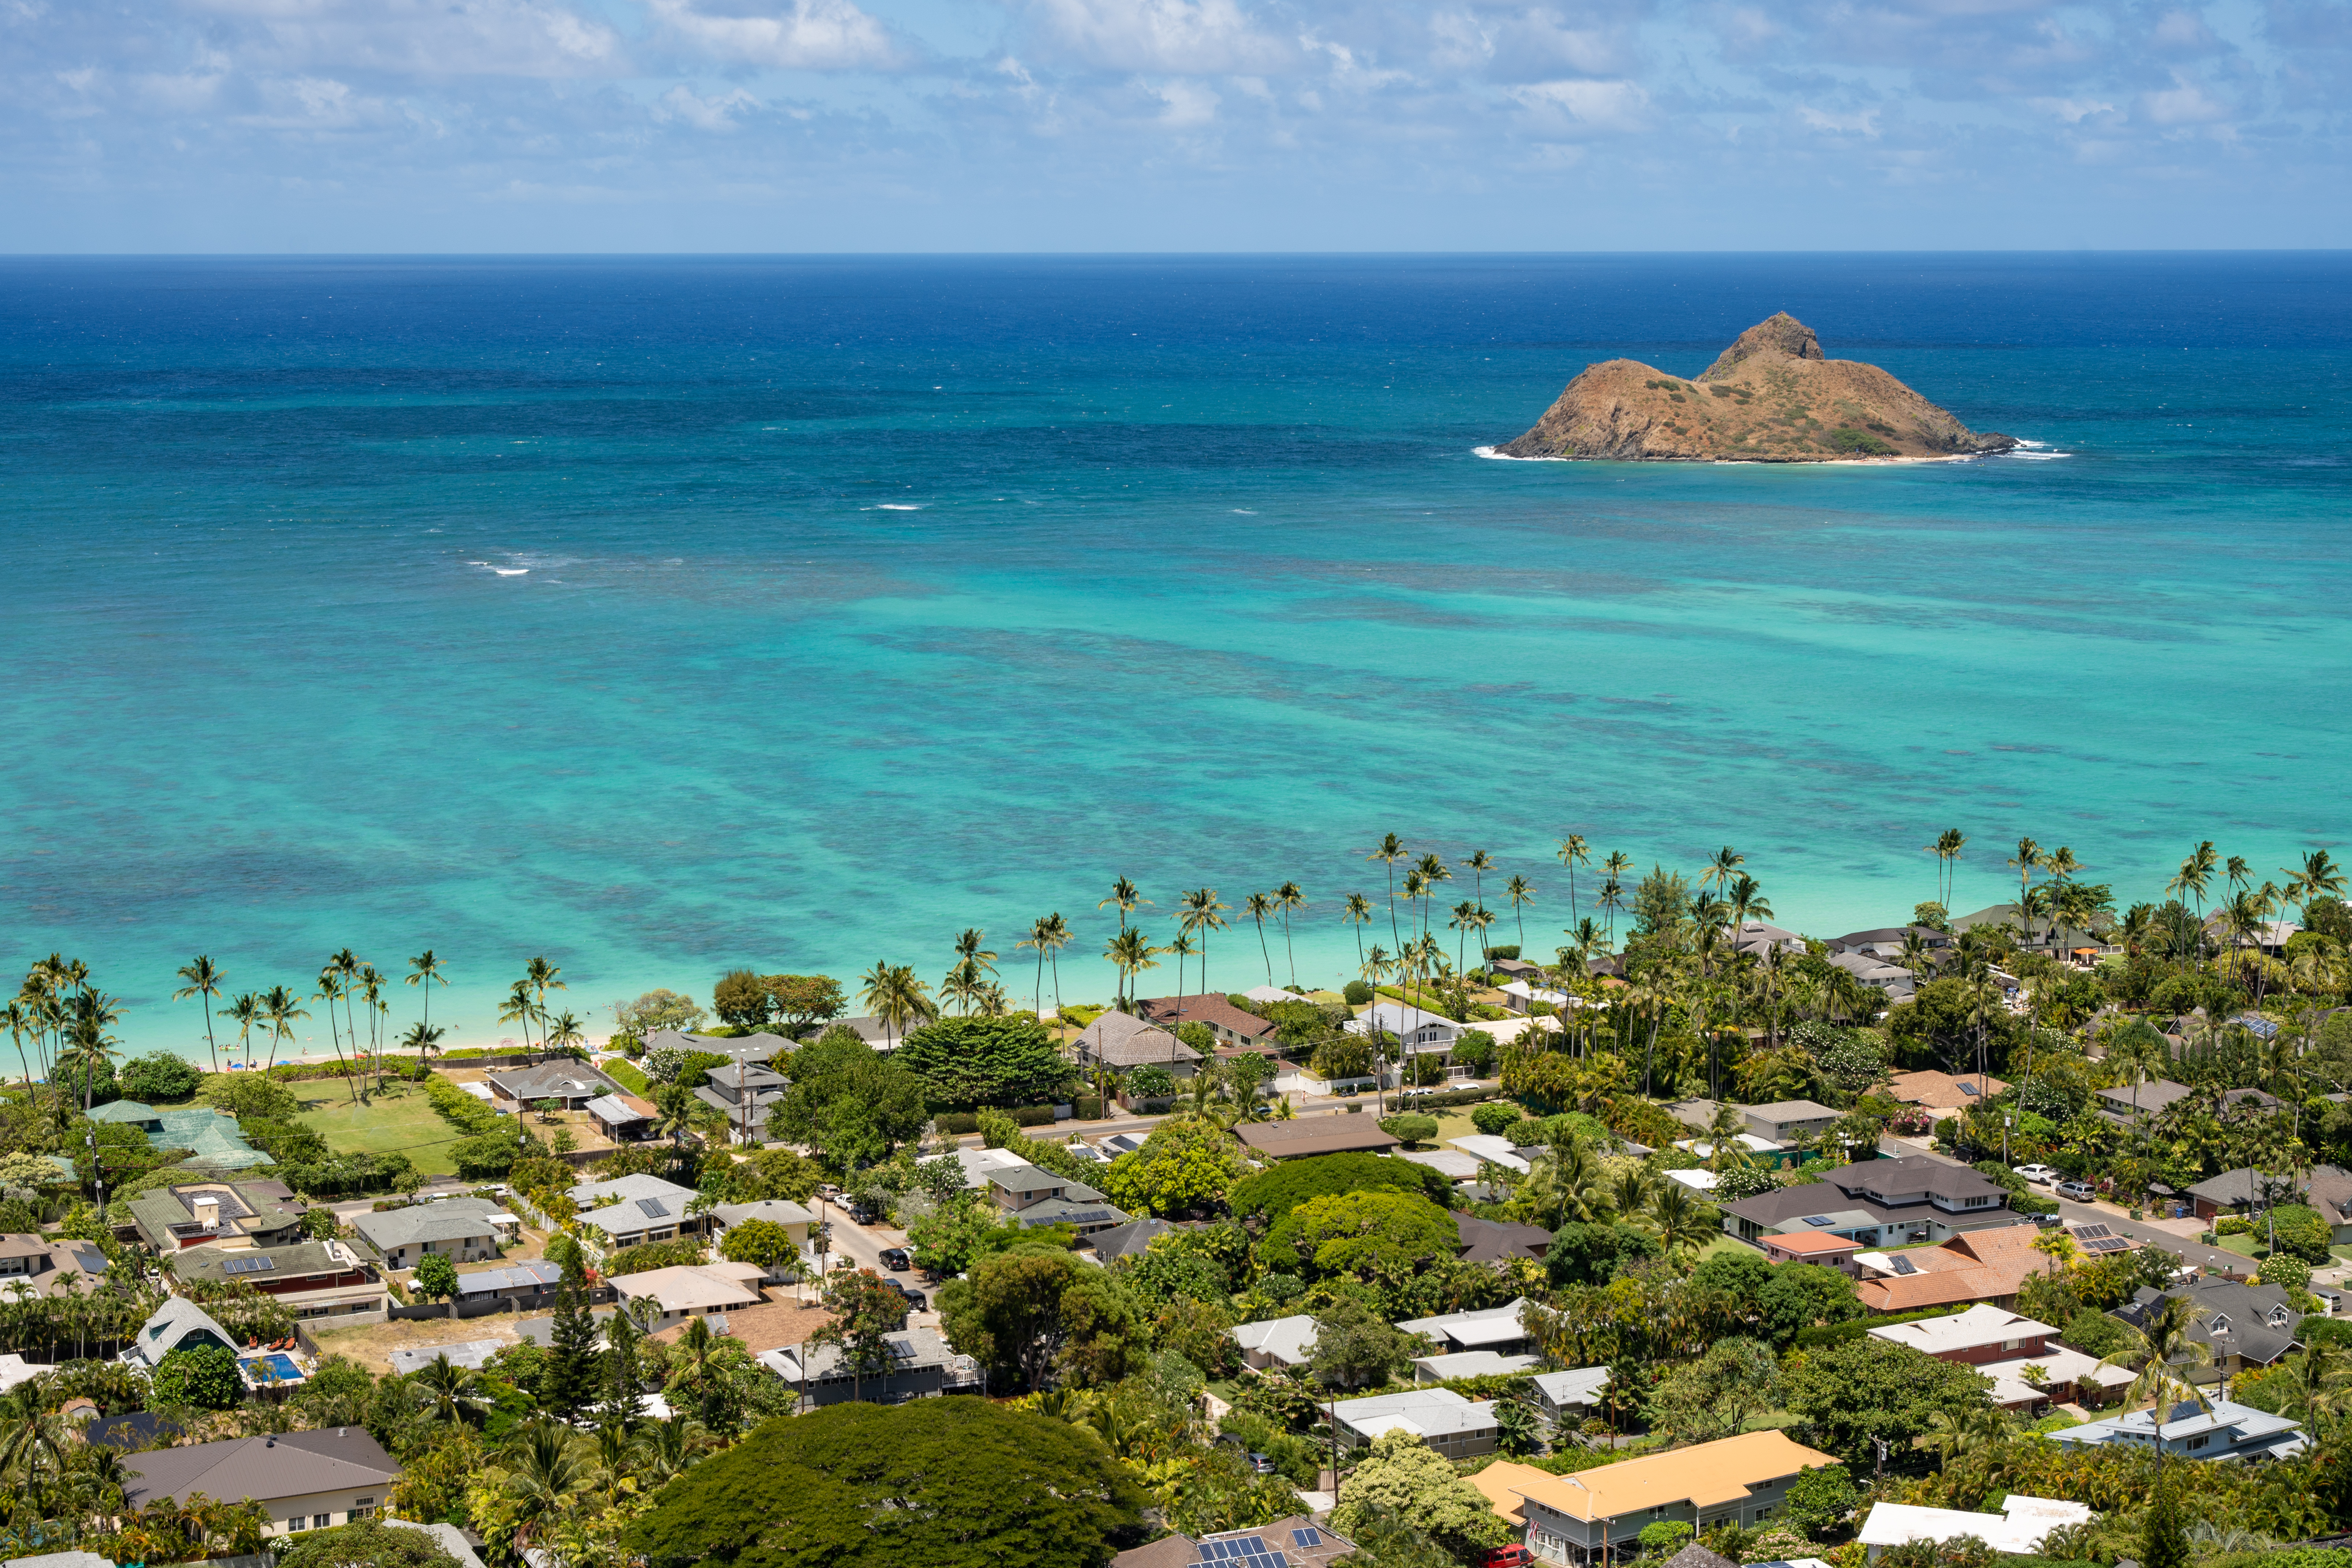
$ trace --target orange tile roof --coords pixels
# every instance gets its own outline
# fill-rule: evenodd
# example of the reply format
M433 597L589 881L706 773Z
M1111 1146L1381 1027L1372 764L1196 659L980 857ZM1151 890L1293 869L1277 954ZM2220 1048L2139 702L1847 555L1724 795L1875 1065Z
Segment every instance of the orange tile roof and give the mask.
M1521 1492L1532 1485L1556 1479L1549 1473L1532 1467L1499 1459L1467 1479L1486 1496L1496 1513L1514 1527L1524 1528L1525 1521Z
M1570 1518L1585 1521L1612 1519L1662 1506L1686 1505L1703 1508L1745 1498L1755 1487L1804 1469L1837 1464L1833 1457L1802 1447L1776 1430L1749 1434L1604 1466L1559 1478L1540 1473L1541 1480L1497 1482L1526 1499Z
M1997 1282L1986 1270L1975 1268L1937 1269L1909 1276L1866 1279L1857 1285L1857 1297L1867 1310L1878 1312L1896 1312L1981 1300L1989 1296L2011 1293L1995 1289Z
M1795 1256L1813 1255L1859 1250L1861 1244L1850 1238L1823 1232L1813 1232L1773 1236L1763 1238L1767 1245Z

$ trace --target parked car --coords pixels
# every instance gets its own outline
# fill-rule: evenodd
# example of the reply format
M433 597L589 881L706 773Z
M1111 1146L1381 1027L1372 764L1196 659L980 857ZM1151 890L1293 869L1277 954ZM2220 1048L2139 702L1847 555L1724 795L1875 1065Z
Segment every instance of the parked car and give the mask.
M878 1209L869 1205L859 1205L852 1209L851 1215L853 1222L860 1226L871 1226L876 1224L881 1216Z
M1274 1473L1276 1468L1267 1455L1262 1452L1251 1451L1247 1457L1252 1468L1256 1474L1263 1475L1269 1475Z
M2078 1202L2091 1202L2095 1196L2095 1189L2087 1182L2080 1180L2067 1180L2057 1184L2054 1190L2060 1197Z
M928 1299L926 1293L919 1289L907 1289L902 1291L910 1310L928 1310Z
M1481 1568L1532 1568L1536 1561L1528 1548L1522 1544L1511 1544L1489 1550L1481 1560Z
M2060 1173L2053 1168L2044 1164L2032 1163L2013 1167L2014 1173L2030 1183L2037 1184L2047 1184L2057 1179Z
M889 1247L882 1250L878 1256L886 1268L895 1272L904 1272L911 1268L910 1255L907 1249L899 1247Z

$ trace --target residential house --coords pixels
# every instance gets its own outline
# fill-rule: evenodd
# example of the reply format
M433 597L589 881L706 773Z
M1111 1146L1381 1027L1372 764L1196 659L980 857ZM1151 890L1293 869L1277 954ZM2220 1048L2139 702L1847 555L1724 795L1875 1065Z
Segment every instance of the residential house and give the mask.
M593 1250L604 1254L639 1245L701 1235L709 1226L706 1219L687 1212L698 1194L693 1191L649 1174L633 1174L606 1181L584 1183L569 1189L568 1194L577 1209L583 1239Z
M1147 1066L1159 1066L1176 1078L1190 1078L1196 1073L1202 1056L1167 1029L1127 1013L1112 1010L1100 1015L1080 1033L1076 1043L1077 1066L1089 1075L1104 1066L1122 1071Z
M1948 924L1954 938L1983 926L2008 926L2017 945L2022 950L2056 954L2088 948L2095 954L2112 950L2100 932L2057 924L2038 915L2033 921L2030 941L2025 934L2025 923L2021 921L2016 902L1995 904L1949 920Z
M709 1070L706 1083L691 1091L698 1100L724 1115L731 1140L737 1143L756 1145L768 1141L767 1124L772 1110L783 1098L790 1085L785 1077L765 1067L746 1063L735 1063Z
M1201 1023L1209 1028L1220 1044L1273 1049L1278 1030L1275 1024L1234 1005L1223 994L1145 999L1137 1004L1139 1016L1145 1021L1174 1032L1184 1023Z
M1458 1234L1458 1256L1465 1261L1489 1263L1517 1258L1540 1260L1549 1249L1554 1236L1541 1226L1488 1221L1470 1214L1457 1211L1454 1215Z
M1935 1070L1918 1070L1894 1074L1883 1091L1898 1103L1916 1106L1937 1119L1988 1101L1989 1098L2005 1092L2010 1086L2004 1081L1976 1075L1958 1077Z
M625 1310L642 1300L648 1303L654 1312L649 1324L656 1331L692 1317L710 1315L758 1305L764 1300L758 1287L764 1273L759 1266L725 1260L701 1265L668 1267L612 1276L610 1282Z
M641 1142L655 1135L661 1112L648 1101L633 1094L618 1093L598 1097L587 1102L586 1110L604 1136L616 1142Z
M1769 1263L1800 1262L1835 1268L1857 1279L1861 1272L1854 1262L1863 1247L1850 1237L1826 1232L1801 1230L1791 1233L1763 1236L1759 1241Z
M2042 1231L2032 1224L2020 1224L1961 1233L1940 1247L1887 1253L1862 1252L1851 1258L1860 1300L1871 1311L1892 1314L1968 1302L1982 1302L2004 1309L2012 1308L2026 1279L2053 1270L2054 1259L2033 1247ZM2105 1226L2091 1226L2078 1246L2089 1254L2107 1250Z
M512 1310L524 1311L551 1304L562 1279L559 1265L541 1259L520 1261L500 1267L459 1274L456 1303L460 1309L483 1307L495 1302L510 1303Z
M646 1050L666 1047L688 1053L722 1056L738 1064L767 1065L795 1048L796 1042L782 1036L764 1031L743 1037L719 1037L662 1029L645 1037ZM882 1037L878 1020L840 1020L817 1026L820 1030L842 1023L855 1027L863 1023L876 1026L871 1040L878 1045Z
M1944 1241L1960 1233L2015 1225L2021 1218L2007 1207L2007 1191L1973 1170L1918 1155L1865 1162L1830 1171L1822 1181L1757 1194L1723 1206L1725 1231L1760 1247L1765 1236L1815 1231L1833 1233L1872 1247Z
M1541 1004L1552 1009L1555 1014L1564 1014L1584 1005L1581 998L1556 988L1524 980L1512 980L1498 988L1504 998L1503 1005L1520 1015L1532 1015L1535 1005Z
M887 1366L877 1370L856 1367L847 1358L843 1348L806 1343L768 1350L755 1358L760 1364L799 1391L802 1411L855 1400L889 1404L953 1393L978 1392L982 1385L982 1370L971 1358L955 1354L936 1330L918 1325L884 1335Z
M160 1364L164 1357L174 1350L213 1347L236 1352L239 1348L229 1332L191 1300L177 1296L166 1298L121 1352L120 1361L150 1373Z
M1402 1430L1415 1436L1445 1458L1457 1460L1494 1452L1500 1434L1493 1401L1470 1401L1450 1389L1423 1388L1341 1402L1330 1406L1338 1445L1346 1450L1368 1446L1385 1432Z
M1611 1375L1610 1369L1604 1365L1539 1374L1531 1380L1540 1409L1556 1426L1570 1427L1597 1413Z
M2060 1330L2001 1309L1979 1303L1958 1314L1877 1327L1868 1331L1873 1337L1916 1350L1939 1360L1972 1366L2011 1359L2037 1360L2044 1354Z
M2092 1509L2081 1503L2011 1494L2004 1498L2001 1514L1991 1514L1884 1502L1876 1503L1863 1522L1858 1537L1867 1550L1867 1561L1874 1563L1885 1549L1923 1542L1942 1543L1973 1537L2000 1555L2038 1555L2045 1537L2054 1529L2087 1523L2094 1516Z
M1474 1133L1448 1140L1451 1146L1467 1152L1480 1161L1500 1166L1508 1171L1524 1173L1531 1168L1531 1161L1507 1135Z
M1801 955L1810 951L1805 939L1799 933L1759 920L1750 920L1737 926L1725 928L1736 953L1762 958L1775 949L1786 955Z
M1109 1228L1089 1233L1085 1243L1097 1262L1107 1266L1124 1258L1140 1258L1154 1238L1191 1227L1184 1223L1169 1221L1146 1215Z
M2222 1399L2213 1399L2208 1411L2192 1401L2182 1400L2165 1415L2161 1435L2163 1453L2197 1459L2293 1458L2309 1446L2299 1422ZM2118 1443L2154 1448L2158 1439L2153 1410L2140 1410L2052 1432L2053 1440L2070 1447L2088 1447Z
M2189 1087L2163 1079L2150 1079L2135 1086L2125 1084L2095 1090L2093 1112L2113 1125L2128 1129L2142 1121L2151 1121L2161 1111L2198 1092ZM2265 1114L2280 1106L2278 1099L2256 1089L2230 1089L2221 1096L2222 1114Z
M121 1100L91 1108L90 1120L135 1125L147 1133L153 1147L189 1150L184 1164L221 1174L275 1164L270 1155L250 1148L233 1116L202 1104L167 1108L152 1108L131 1101Z
M152 1190L125 1204L141 1237L158 1256L208 1243L241 1242L259 1247L289 1245L305 1238L300 1218L307 1209L282 1183L269 1180L196 1182Z
M331 1239L305 1241L289 1247L268 1247L210 1245L184 1249L172 1257L173 1273L183 1284L245 1282L276 1298L299 1320L334 1318L344 1321L382 1321L390 1304L387 1289L347 1243Z
M1372 1116L1343 1114L1297 1118L1291 1121L1242 1123L1234 1128L1235 1137L1258 1159L1276 1162L1330 1153L1355 1152L1386 1152L1398 1147L1401 1141L1381 1130Z
M2352 1172L2328 1163L2312 1168L2304 1199L2331 1227L2331 1241L2337 1244L2352 1244Z
M1252 986L1239 994L1255 1006L1265 1007L1279 1004L1305 1002L1312 1004L1313 998L1303 993L1269 985Z
M985 1175L991 1196L998 1207L1021 1217L1024 1225L1035 1227L1059 1224L1071 1224L1081 1237L1107 1231L1128 1223L1129 1217L1091 1187L1024 1163L988 1170Z
M579 1109L593 1100L621 1092L621 1086L583 1064L569 1061L554 1061L524 1068L494 1070L486 1075L497 1108L513 1112L552 1100L567 1110Z
M261 1502L271 1515L261 1533L272 1539L376 1517L403 1470L363 1427L349 1426L282 1433L123 1455L124 1500L134 1510L201 1493L218 1502Z
M1395 1325L1402 1332L1427 1335L1441 1353L1484 1351L1505 1354L1521 1354L1534 1350L1533 1336L1521 1321L1522 1310L1529 1303L1523 1297L1503 1306L1475 1310L1453 1312L1400 1322Z
M1916 994L1916 977L1912 971L1864 952L1833 952L1827 960L1830 965L1852 975L1864 985L1885 994L1889 1003L1907 1001Z
M1487 1161L1457 1148L1423 1151L1401 1151L1391 1157L1437 1171L1457 1184L1479 1183L1487 1173Z
M352 1230L382 1256L385 1267L395 1269L412 1268L427 1252L443 1254L455 1262L478 1262L499 1258L502 1242L519 1234L520 1220L491 1201L469 1197L455 1197L353 1216Z
M959 1165L963 1173L965 1189L986 1188L990 1185L990 1173L1000 1170L1028 1165L1029 1162L1019 1151L1008 1148L987 1149L957 1148L925 1160L924 1163L950 1161ZM1135 1145L1140 1147L1141 1139L1139 1135Z
M1344 1026L1349 1033L1370 1036L1375 1029L1397 1037L1401 1052L1404 1057L1450 1052L1465 1026L1439 1015L1392 1001L1378 1000Z
M1354 1543L1307 1515L1294 1515L1263 1525L1210 1534L1195 1539L1178 1532L1112 1557L1109 1568L1193 1568L1199 1564L1235 1564L1242 1568L1327 1568L1355 1552Z
M1741 1108L1741 1115L1750 1132L1778 1144L1817 1136L1830 1130L1840 1118L1841 1112L1809 1100L1800 1100Z
M1751 1433L1557 1477L1527 1466L1495 1466L1471 1478L1504 1518L1524 1521L1524 1543L1538 1562L1578 1567L1637 1555L1639 1532L1650 1523L1675 1520L1702 1533L1730 1523L1749 1529L1776 1514L1784 1504L1788 1487L1802 1470L1838 1464L1834 1457L1808 1448L1775 1430Z
M2188 1339L2209 1347L2212 1364L2190 1369L2191 1379L2201 1382L2273 1363L2297 1347L2300 1316L2283 1286L2250 1285L2214 1276L2199 1276L2160 1292L2145 1286L2112 1314L2137 1330L2161 1297L2187 1298L2204 1309L2206 1314L2187 1330Z
M103 1280L109 1261L95 1243L68 1239L52 1240L41 1236L13 1232L0 1236L0 1299L20 1293L40 1298L58 1294L68 1279L74 1280L80 1290L87 1292Z
M2301 1202L2303 1184L2290 1175L2241 1168L2199 1182L2186 1189L2198 1218L2210 1222L2222 1215L2256 1215L2259 1210L2278 1204ZM2352 1197L2352 1177L2333 1165L2315 1168L2311 1184L2320 1184L2322 1172L2327 1173L2327 1183L2339 1196Z
M719 1205L708 1211L714 1227L711 1237L715 1245L723 1246L725 1236L733 1226L754 1219L779 1225L790 1235L796 1248L813 1262L812 1239L818 1216L800 1204L789 1200L772 1199L752 1203Z
M1510 1354L1486 1351L1466 1351L1427 1355L1412 1359L1415 1384L1445 1382L1472 1377L1509 1375L1528 1372L1541 1365L1544 1358L1530 1353Z
M1938 952L1955 944L1951 934L1928 927L1915 925L1891 928L1875 928L1852 932L1827 941L1824 944L1832 955L1854 954L1886 960L1899 959L1906 950L1906 939L1915 938L1927 950Z
M1297 1314L1284 1318L1242 1324L1232 1330L1233 1337L1241 1349L1246 1364L1260 1371L1304 1366L1311 1363L1317 1332L1314 1318L1307 1314Z
M1543 966L1527 960L1517 958L1497 958L1488 961L1487 969L1498 984L1517 981L1534 984L1539 983L1547 976Z

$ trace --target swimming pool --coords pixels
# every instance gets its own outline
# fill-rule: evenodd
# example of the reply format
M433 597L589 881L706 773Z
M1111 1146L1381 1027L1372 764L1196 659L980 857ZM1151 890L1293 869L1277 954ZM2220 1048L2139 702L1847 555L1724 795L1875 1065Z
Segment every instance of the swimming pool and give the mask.
M266 1354L243 1358L242 1363L249 1379L256 1384L299 1382L305 1376L289 1354L274 1352Z

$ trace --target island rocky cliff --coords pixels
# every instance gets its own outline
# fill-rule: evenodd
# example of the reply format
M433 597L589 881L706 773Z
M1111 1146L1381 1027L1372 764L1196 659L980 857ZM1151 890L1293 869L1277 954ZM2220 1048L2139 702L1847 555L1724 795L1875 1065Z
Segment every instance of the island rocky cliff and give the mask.
M1506 457L1790 462L1945 458L2007 451L2019 444L2010 436L1977 432L1874 364L1826 359L1814 332L1784 311L1748 330L1695 381L1685 381L1628 358L1591 364L1576 377L1531 430L1496 450Z

